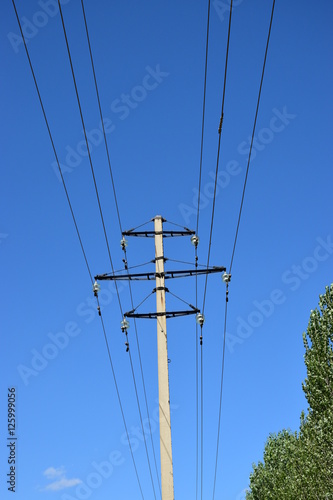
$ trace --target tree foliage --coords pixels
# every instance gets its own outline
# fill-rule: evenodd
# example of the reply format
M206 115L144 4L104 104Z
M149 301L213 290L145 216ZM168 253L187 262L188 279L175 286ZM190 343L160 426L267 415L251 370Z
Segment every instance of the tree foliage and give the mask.
M246 495L247 500L310 500L314 499L327 500L333 500L333 283L319 299L319 308L311 312L307 332L303 334L303 341L305 349L304 359L307 371L307 377L302 385L308 404L308 412L306 416L302 411L299 431L294 433L288 430L283 430L278 433L269 436L265 446L263 461L253 465L253 470L250 476L250 490Z

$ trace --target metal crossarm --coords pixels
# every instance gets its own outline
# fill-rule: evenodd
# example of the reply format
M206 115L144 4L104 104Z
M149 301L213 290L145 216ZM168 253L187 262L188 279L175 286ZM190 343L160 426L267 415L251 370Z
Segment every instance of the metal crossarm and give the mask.
M193 308L193 310L189 310L169 311L164 312L142 313L135 313L134 310L125 313L124 316L130 318L138 318L153 319L157 319L158 317L165 316L167 319L176 317L189 315L198 313L201 311L199 309Z
M156 234L157 235L163 235L163 237L189 236L194 235L195 233L196 232L188 229L186 229L182 231L178 230L164 230L160 232L150 231L130 231L132 230L122 232L123 237L124 236L147 237L154 238Z
M188 277L198 275L204 275L214 273L225 272L227 268L220 266L213 266L205 269L197 269L177 270L165 271L160 273L156 272L137 273L121 274L117 275L109 273L104 274L95 276L95 280L100 280L98 281L107 280L154 280L158 278L164 277L164 279L180 278L184 277Z

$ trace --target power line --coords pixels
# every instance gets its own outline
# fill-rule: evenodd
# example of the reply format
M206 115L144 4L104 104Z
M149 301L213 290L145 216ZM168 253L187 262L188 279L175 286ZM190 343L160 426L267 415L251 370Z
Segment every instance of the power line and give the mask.
M30 68L32 74L39 100L46 125L49 135L53 150L57 163L62 182L75 227L88 272L91 282L94 283L88 262L74 214L65 182L63 177L54 142L47 118L33 67L28 50L18 14L14 0L12 2L24 45ZM137 478L142 498L144 499L141 486L131 444L129 438L125 417L123 410L115 374L112 362L111 354L108 343L105 331L104 323L102 318L99 304L98 304L101 320L103 330L107 348L110 364L111 366L119 404L128 440L133 463Z
M138 332L137 328L136 319L134 318L135 333L140 369L141 376L143 387L145 403L147 414L149 425L150 435L154 462L158 485L160 493L161 495L161 488L158 471L155 451L151 427L149 410L146 389L144 375L142 362L141 355ZM130 297L132 309L134 308L134 303L131 284L129 280L129 287ZM127 263L127 256L126 247L124 247L125 262ZM125 267L129 276L129 270L127 266Z
M207 262L207 270L209 265L211 247L213 227L215 208L216 193L218 173L221 139L222 124L224 115L224 108L226 84L229 49L231 25L232 5L234 0L231 0L229 19L226 52L224 77L221 110L221 114L218 132L219 136L214 187L214 191L210 232ZM198 202L197 217L197 229L196 233L198 234L199 217L200 195L201 181L202 161L203 145L204 123L205 101L206 85L207 67L208 49L209 27L209 12L208 14L206 51L205 74L204 94L202 128L200 165ZM201 390L201 468L201 500L202 500L203 490L203 444L204 440L203 431L203 368L202 325L201 328L200 344L201 362L201 372L200 376L201 384L200 390ZM207 276L206 274L203 301L202 314L204 314L207 286ZM197 299L197 276L196 278L196 301ZM196 347L196 357L198 356L197 345ZM195 256L197 264L197 248ZM196 369L198 366L198 360L196 359ZM197 420L198 418L198 403L197 405ZM198 378L196 375L196 383L198 383ZM198 425L197 427L197 435L198 433ZM197 326L196 328L196 335L197 333Z
M145 438L145 434L142 417L141 410L139 402L139 398L137 388L137 384L136 384L134 371L131 354L131 352L129 349L129 356L131 368L134 384L136 397L139 411L140 419L141 426L144 438L144 441L149 470L152 486L155 500L156 500L156 496L154 484L153 480L151 467L149 457L146 439Z
M226 296L225 310L224 325L223 337L222 360L221 373L220 396L219 413L218 422L217 445L216 451L215 470L214 475L213 496L213 500L214 500L215 496L216 479L217 475L218 455L219 448L220 432L221 422L222 402L223 390L224 372L225 350L226 331L227 319L228 292L228 283L226 283L227 287Z
M224 107L226 86L228 61L229 49L231 26L233 0L231 0L230 7L229 19L227 41L224 76L223 89L221 111L220 121L218 131L219 136L218 141L218 145L216 167L214 187L213 203L212 210L211 222L209 242L207 261L207 269L209 265L213 228L215 209L216 193L218 174L220 153L221 141L221 137L222 127L224 115ZM204 313L205 304L207 288L207 283L208 281L206 276L203 301L202 314Z
M114 271L110 248L105 225L103 213L99 196L97 184L90 152L86 129L84 121L83 114L78 91L72 60L68 40L64 20L60 2L60 0L58 0L58 4L66 45L70 66L76 95L80 116L84 134L88 155L90 166L94 184L100 215L105 239L112 271ZM123 316L121 303L118 288L116 283L116 289L119 305L121 311L121 315Z
M230 264L229 271L229 275L231 272L235 251L240 223L245 193L248 175L251 157L253 143L255 132L260 101L263 81L269 44L272 24L275 4L275 0L273 0L271 15L267 40L265 53L261 78L256 109L255 115L250 146L245 178L240 207L237 225L234 242Z
M93 279L92 275L84 248L72 206L66 185L64 179L59 160L50 128L41 96L33 67L27 47L25 37L22 30L21 24L16 7L14 0L12 0L13 5L24 45L30 68L33 79L38 96L45 122L48 132L52 147L56 160L60 176L67 200L74 224L75 228L88 272L92 284L93 283Z
M85 12L83 0L81 0L82 9L85 27L90 57L94 80L97 99L102 126L105 146L106 150L109 169L113 192L117 214L120 232L122 237L122 227L118 202L117 199L116 191L107 141L106 136L104 122L102 113L101 104L96 76L94 63L87 22ZM155 466L159 488L160 488L155 452L152 435L148 405L143 371L140 348L136 322L134 318L136 341L138 352L141 375L143 386L146 409L149 423L151 441ZM130 361L137 399L140 416L142 426L143 428L141 413L136 384L131 355L130 356ZM156 498L154 486L152 478L149 458L145 436L144 433L144 439L147 455L148 462L155 498ZM129 287L132 309L134 308L134 304L131 285L129 281ZM125 262L124 262L126 270L128 271L126 247L124 247ZM122 309L120 307L122 315Z
M81 4L83 13L85 27L87 38L90 57L93 74L96 92L98 104L102 127L108 162L113 191L116 208L120 231L122 234L122 229L119 210L114 180L112 170L109 152L106 137L104 122L102 114L101 106L98 88L94 65L92 52L88 30L83 0L81 0Z
M138 472L135 461L131 444L127 427L124 413L121 401L118 386L116 381L116 377L113 365L112 360L109 344L107 339L105 327L103 319L99 302L98 296L96 295L97 302L98 306L99 315L100 315L103 332L107 350L110 364L114 380L117 395L119 404L121 411L122 416L127 438L127 442L129 443L130 450L133 463L142 498L144 498ZM140 416L141 419L141 413Z
M114 268L112 260L110 248L105 225L99 194L89 147L89 145L85 125L75 76L71 55L66 30L60 2L60 0L58 0L58 3L63 29L70 65L75 91L85 138L86 145L88 153L89 161L93 178L97 200L106 243L110 262L113 273L114 272ZM135 391L141 424L143 432L148 464L151 480L155 498L156 498L149 457L147 448L145 435L143 425L140 405L138 397L137 388L131 357L130 355L130 360ZM115 284L121 316L123 317L123 311L117 284ZM112 177L112 172L110 167L110 172ZM95 73L93 69L94 76L95 78Z
M151 440L154 461L157 478L160 493L161 495L161 489L158 471L154 445L153 442L152 432L148 407L148 403L147 398L146 389L144 381L143 369L142 364L140 348L139 344L137 328L136 320L134 317L134 324L136 337L136 341L138 350L140 369L141 369L141 373L143 384L144 393L146 408L148 418L149 428ZM133 299L131 285L129 288L130 292L131 302L132 307L134 307L134 303ZM130 286L130 281L129 284Z
M198 478L199 446L198 441L199 443L199 394L198 385L199 381L198 372L198 325L196 321L195 340L195 351L196 360L195 364L196 378L196 500L198 496ZM198 306L198 280L196 274L195 285L195 303L196 309ZM197 270L197 264L198 259L197 252L197 244L195 247L195 265Z
M209 34L210 14L210 0L208 0L207 28L206 33L206 42L205 61L204 80L203 103L202 115L201 138L200 155L199 178L198 198L197 215L196 234L198 234L199 221L200 201L201 182L202 174L203 147L204 137L205 112L206 96L207 71L208 59Z
M204 405L204 394L203 367L203 358L202 337L202 325L201 328L200 348L201 358L201 367L200 365L201 371L200 369L201 375L201 398L200 402L201 406L201 500L202 500L203 496L203 465L204 449L203 444L204 446L204 434L203 430L204 418L204 411L203 413Z
M196 232L196 236L198 236L199 220L202 171L203 152L204 134L205 117L206 99L207 75L208 58L209 38L210 14L210 0L208 0L207 24L206 31L206 41L205 58L204 79L203 100L202 111L201 136L199 172L198 198ZM195 363L196 381L196 499L198 498L199 466L199 410L198 371L198 325L196 322L195 333L195 352L196 359ZM198 308L198 278L196 274L195 283L195 307ZM198 263L197 246L198 240L195 245L195 265L197 270ZM201 498L202 496L202 485L203 473L202 458L203 456L201 452ZM203 423L201 418L201 436L203 436ZM201 346L201 356L202 354L202 344ZM201 403L202 401L202 391L201 393ZM201 382L201 388L204 386Z
M213 494L213 500L215 497L215 493L217 473L218 458L220 434L221 422L222 404L223 390L224 374L225 352L226 331L227 323L228 293L228 283L230 279L233 260L234 256L238 233L244 198L250 162L252 147L255 131L259 107L260 100L263 81L268 50L275 4L275 0L273 0L271 15L265 53L261 78L258 97L256 110L253 128L250 148L242 196L238 220L235 238L229 271L228 277L226 279L226 293L225 312L223 336L222 360L221 373L220 397L219 406L218 428L217 437L216 455L214 477Z

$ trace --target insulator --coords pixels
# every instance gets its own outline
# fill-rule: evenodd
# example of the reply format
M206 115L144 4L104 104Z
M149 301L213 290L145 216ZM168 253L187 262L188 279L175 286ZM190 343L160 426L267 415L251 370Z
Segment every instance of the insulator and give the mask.
M193 235L191 238L191 242L193 246L197 247L199 243L200 240L198 236L197 235Z
M126 318L124 318L121 322L121 328L122 332L128 331L126 330L128 329L130 325Z
M196 320L197 324L200 324L198 325L203 326L205 319L203 314L199 313L196 316Z
M124 238L126 237L123 237L120 242L120 243L122 250L124 250L125 252L127 245L128 247L128 243L126 239Z
M229 283L231 279L231 274L229 274L225 272L224 273L222 276L222 280L226 283Z
M97 296L97 295L100 290L100 285L96 282L98 281L95 281L92 288L93 288L94 295Z

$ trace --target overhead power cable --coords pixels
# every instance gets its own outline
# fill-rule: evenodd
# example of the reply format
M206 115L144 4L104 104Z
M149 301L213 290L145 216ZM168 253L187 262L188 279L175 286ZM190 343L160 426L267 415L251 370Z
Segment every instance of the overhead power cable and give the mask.
M203 469L204 459L203 461L204 453L204 399L204 391L203 364L203 356L202 339L200 342L201 346L200 355L201 364L200 362L200 369L201 377L200 375L201 385L201 396L200 400L201 412L201 500L203 499ZM202 326L201 328L201 338L202 336Z
M204 72L204 83L202 105L201 136L200 152L199 173L198 204L197 211L196 237L198 236L199 226L200 201L201 191L202 166L204 138L205 122L206 100L207 77L208 55L209 30L210 10L210 0L208 0L207 24L206 33L205 71ZM198 356L198 325L196 322L195 329L195 383L196 405L196 438L195 481L195 498L198 499L199 475L199 397ZM201 488L201 499L202 497L203 467L203 437L201 440L201 474L200 478ZM195 307L198 308L198 277L196 274L195 279ZM198 268L198 241L195 245L195 267ZM201 438L203 435L203 422L201 418ZM201 376L201 397L203 392L202 383L202 373ZM202 358L202 342L200 342L201 346L201 360ZM201 408L202 406L202 396L201 398Z
M117 383L110 350L103 319L101 312L98 296L96 296L97 300L98 308L100 315L103 331L104 337L106 344L110 365L112 371L118 399L125 428L127 440L130 446L130 451L135 471L141 495L144 500L144 497L139 476L134 457L133 452L132 446L130 444L130 440L123 409L121 402L120 395ZM132 360L131 363L132 365Z
M206 44L205 59L204 80L203 101L202 114L201 137L200 155L199 174L198 200L197 213L196 234L198 234L199 223L200 201L201 184L202 174L203 149L204 139L205 112L206 100L206 95L207 73L208 59L209 37L210 13L210 0L208 0L207 26L206 33Z
M216 192L218 175L220 154L221 144L221 137L222 127L224 116L224 108L226 87L227 75L228 61L229 49L231 26L233 0L231 0L230 6L229 19L227 41L226 53L225 64L224 77L222 99L221 112L220 121L218 131L218 144L215 176L213 200L211 222L210 231L208 252L207 261L207 268L209 267L211 247L213 230L216 196ZM207 289L207 285L208 281L206 276L205 282L203 302L202 310L202 314L204 314L205 304Z
M220 390L219 411L218 421L217 444L216 450L215 469L214 473L213 496L213 500L214 500L215 496L216 480L217 476L218 456L219 449L220 433L221 424L222 402L223 391L224 373L225 347L226 336L227 316L228 294L228 282L227 284L225 308L224 326L223 335L222 357L221 376Z
M130 349L128 349L131 368L133 380L134 382L135 391L138 407L140 419L141 426L144 438L144 442L146 454L147 457L150 476L155 500L156 500L156 495L152 473L149 457L146 439L145 436L145 431L144 429L142 416L137 387L132 359L131 353Z
M141 372L141 376L143 384L145 402L148 420L149 426L149 431L151 439L152 448L156 474L158 483L159 490L161 496L161 487L160 483L156 457L153 439L152 435L153 435L151 427L148 405L144 376L140 350L138 334L137 327L136 319L133 317L134 323L135 331L137 347L138 351L140 368ZM129 287L131 302L132 307L134 307L134 303L131 286L129 281Z
M85 27L87 38L90 57L93 74L96 92L98 104L102 127L107 157L109 168L114 197L117 214L120 230L122 234L122 229L120 215L115 186L113 174L111 164L108 145L107 142L105 129L100 100L97 82L94 65L92 52L88 30L83 0L81 0L81 4L83 13Z
M260 102L261 96L262 87L264 76L267 56L270 38L274 12L275 0L273 0L268 34L263 65L260 84L255 115L252 133L250 146L245 178L240 207L237 225L234 242L230 264L229 269L229 275L231 273L237 240L241 217L247 182L252 151L253 143L255 132Z
M203 154L204 134L205 117L206 97L207 75L208 58L209 38L210 14L210 0L208 0L207 24L206 31L206 42L205 57L204 78L203 100L202 111L201 136L199 171L198 202L197 211L196 236L198 236L199 222L200 203L201 189L202 169ZM198 498L199 468L199 403L198 380L198 325L196 322L195 331L195 343L196 359L195 363L196 379L196 499ZM196 274L195 283L195 307L198 308L198 278ZM203 465L203 453L201 452L201 499L202 497ZM195 248L195 266L198 267L197 242ZM202 404L203 392L203 384L201 379L201 402ZM201 437L203 442L203 423L201 419ZM201 345L201 357L202 355L202 343ZM203 446L201 441L201 451Z
M264 59L259 90L256 110L253 128L250 148L245 179L244 184L240 208L235 238L228 276L226 280L226 291L225 314L224 322L223 341L221 376L219 411L218 424L217 441L215 466L213 492L213 500L215 497L215 493L217 474L218 459L220 435L221 422L222 404L223 390L224 374L225 352L226 331L227 325L228 288L228 282L230 279L233 260L234 256L238 233L244 198L251 156L252 147L255 131L259 107L262 87L268 50L274 13L275 0L273 0L270 21L267 39Z
M60 3L60 0L58 0L58 4L60 13L69 60L78 105L88 154L91 171L93 178L97 200L107 248L112 271L114 272L114 268L108 239L99 194L89 147L89 145L80 101L71 55L67 35L64 20ZM140 419L143 434L147 457L148 466L151 479L154 496L156 498L149 457L143 424L142 417L134 371L130 352L128 348L133 379L133 380ZM117 283L115 284L121 316L124 316ZM110 172L112 177L112 172L110 167ZM95 78L95 71L94 76Z
M39 89L30 57L27 47L25 37L23 33L20 21L14 0L12 0L13 5L18 24L21 34L29 64L35 85L41 107L49 135L53 150L57 163L62 182L73 220L84 258L91 283L94 283L88 262L74 214L64 179L62 173L55 146L49 125ZM107 349L118 399L124 425L126 432L135 471L142 498L144 498L143 496L141 484L136 465L130 440L122 405L112 361L111 354L106 334L103 320L99 304L98 302L98 308L102 326Z
M199 465L199 391L198 387L199 383L199 378L198 355L198 324L196 321L195 328L195 369L196 377L195 375L196 385L196 500L197 500L198 496L198 479L199 475L198 471ZM198 277L196 274L195 281L195 305L198 309ZM195 268L197 269L198 264L197 245L195 247ZM201 347L201 353L202 351L202 345ZM201 398L202 400L202 393Z
M16 7L14 0L12 0L13 5L19 27L24 45L30 68L33 79L42 111L44 119L47 129L56 161L62 183L65 193L68 204L72 217L79 242L83 255L86 266L90 277L91 283L93 283L93 279L92 275L84 248L74 213L72 206L67 188L65 183L59 160L52 135L42 100L38 85L33 67L27 47L25 37L22 30L21 24Z
M67 51L74 85L80 116L84 134L88 155L90 166L94 184L100 215L101 220L105 239L112 271L114 272L114 269L111 254L105 223L102 209L99 194L93 165L87 135L82 109L77 86L70 50L64 20L60 0L58 0L58 5L64 34ZM118 288L116 283L116 289L119 305L121 312L121 316L123 316L122 308Z
M103 132L104 141L106 150L112 188L114 197L120 231L122 237L122 227L118 202L117 199L115 184L113 174L108 146L106 136L101 104L98 87L93 56L86 17L83 0L81 0L82 9L85 27L91 63L94 79L96 93ZM159 489L161 493L161 490L154 446L151 428L148 404L143 369L136 321L134 317L135 333L142 381L146 408L149 425L152 449ZM123 251L124 249L125 260L124 258L125 269L129 272L128 262L126 248L124 245ZM131 284L129 281L129 289L132 308L134 308L134 304ZM137 395L136 385L132 361L130 357L132 373L136 392ZM145 443L149 467L150 470L150 465L147 447L145 438ZM140 419L141 417L141 410L139 405ZM142 226L141 224L136 229ZM154 484L153 486L155 496ZM132 267L138 267L137 265Z
M219 136L214 187L214 191L212 211L210 232L207 262L207 270L209 266L212 237L215 208L216 193L218 174L222 126L224 114L224 108L227 72L230 37L232 8L233 0L231 0L228 29L225 65L223 88L222 98L221 113L218 131ZM200 201L201 189L203 150L204 127L205 115L206 86L207 74L208 49L209 33L210 0L208 6L207 26L206 47L204 87L201 142L198 198L196 235L198 236L199 226ZM201 356L200 367L201 371L200 375L201 407L201 430L200 434L201 442L201 467L200 471L201 477L201 500L203 496L203 442L204 438L203 433L203 359L202 325L201 327L200 346ZM197 425L196 432L197 436L196 443L196 499L198 494L198 431L198 378L198 327L196 324L196 403ZM203 300L202 314L204 314L207 286L207 275L206 275ZM198 258L197 253L197 244L195 247L195 264L197 265ZM196 275L196 306L197 308L198 285Z

